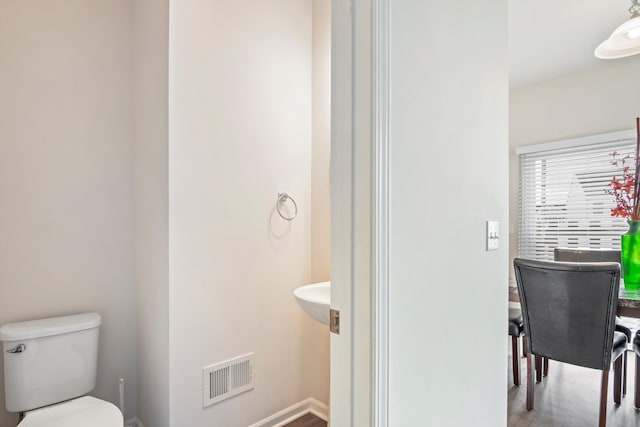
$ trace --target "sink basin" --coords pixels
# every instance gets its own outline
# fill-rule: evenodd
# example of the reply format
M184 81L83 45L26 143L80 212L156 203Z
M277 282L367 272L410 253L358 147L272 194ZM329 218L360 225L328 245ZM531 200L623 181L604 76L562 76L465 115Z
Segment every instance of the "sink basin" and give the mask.
M294 290L294 295L298 303L305 313L318 322L329 326L330 296L330 282L321 282L300 287Z

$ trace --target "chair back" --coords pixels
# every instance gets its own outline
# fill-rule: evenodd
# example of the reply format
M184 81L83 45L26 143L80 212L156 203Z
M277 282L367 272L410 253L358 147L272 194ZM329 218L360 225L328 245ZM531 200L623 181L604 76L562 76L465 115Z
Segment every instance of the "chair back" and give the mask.
M578 248L580 249L572 248L558 247L554 249L554 261L565 262L614 262L621 263L621 254L620 250L608 249L584 248Z
M519 293L523 317L525 338L530 353L563 362L595 369L605 370L610 367L620 278L620 267L618 263L572 263L536 261L516 258L514 262L515 275Z

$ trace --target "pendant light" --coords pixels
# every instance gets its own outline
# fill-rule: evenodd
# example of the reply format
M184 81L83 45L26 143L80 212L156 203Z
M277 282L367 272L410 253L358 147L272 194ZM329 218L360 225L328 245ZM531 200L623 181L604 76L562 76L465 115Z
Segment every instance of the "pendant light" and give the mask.
M609 38L604 41L596 48L594 53L597 58L604 59L609 59L622 58L640 53L640 6L637 0L631 0L632 6L628 9L631 14L631 18L616 29Z

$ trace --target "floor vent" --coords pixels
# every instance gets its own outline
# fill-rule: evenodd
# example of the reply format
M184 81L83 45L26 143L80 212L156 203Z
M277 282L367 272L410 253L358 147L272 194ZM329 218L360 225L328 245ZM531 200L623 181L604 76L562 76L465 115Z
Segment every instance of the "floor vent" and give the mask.
M203 407L209 406L236 395L254 388L254 374L253 370L254 360L254 353L250 353L236 358L203 368Z

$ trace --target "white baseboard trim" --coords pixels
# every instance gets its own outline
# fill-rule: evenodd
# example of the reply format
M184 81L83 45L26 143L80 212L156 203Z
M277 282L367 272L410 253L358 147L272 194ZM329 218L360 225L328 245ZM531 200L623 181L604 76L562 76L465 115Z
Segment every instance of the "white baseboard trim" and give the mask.
M283 410L251 425L248 427L281 427L296 419L309 413L311 413L324 420L324 421L328 421L329 415L329 407L323 403L314 398L308 398Z
M141 420L136 417L130 419L125 421L124 426L125 427L144 427L143 422L142 424Z

